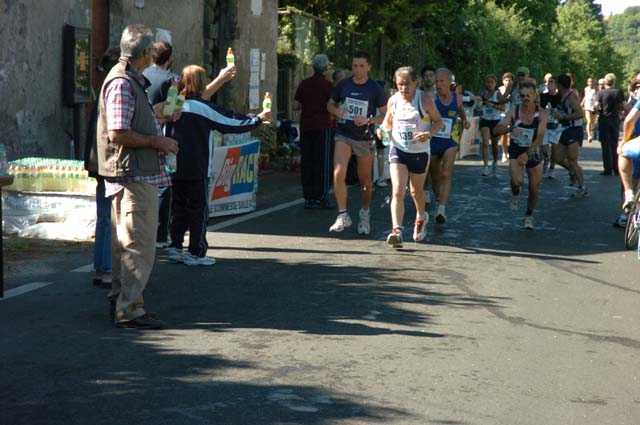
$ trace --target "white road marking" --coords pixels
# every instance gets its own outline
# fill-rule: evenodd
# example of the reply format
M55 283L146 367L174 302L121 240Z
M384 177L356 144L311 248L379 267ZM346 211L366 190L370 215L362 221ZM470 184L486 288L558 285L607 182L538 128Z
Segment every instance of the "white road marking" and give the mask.
M29 292L51 285L54 282L32 282L34 283L29 283L16 288L5 291L3 298L0 298L0 301L6 300L23 294Z
M71 272L76 273L88 273L93 271L93 264L89 264L84 266L71 270Z

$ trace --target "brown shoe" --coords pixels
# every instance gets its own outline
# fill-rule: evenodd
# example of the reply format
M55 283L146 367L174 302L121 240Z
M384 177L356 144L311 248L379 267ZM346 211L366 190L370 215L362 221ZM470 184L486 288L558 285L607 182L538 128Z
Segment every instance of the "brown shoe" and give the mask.
M117 328L123 328L146 329L161 329L165 327L165 323L147 313L132 320L117 322L116 325Z

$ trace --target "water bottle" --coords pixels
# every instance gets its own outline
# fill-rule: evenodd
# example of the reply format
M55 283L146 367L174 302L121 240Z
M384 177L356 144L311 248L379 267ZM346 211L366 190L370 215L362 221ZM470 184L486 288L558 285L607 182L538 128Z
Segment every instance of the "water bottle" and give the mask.
M169 154L165 154L165 167L168 173L175 173L177 169L177 158L175 153L167 153Z
M176 108L176 103L178 99L179 94L178 87L178 82L172 82L167 94L166 101L168 102L163 109L163 113L166 117L172 115Z
M8 164L6 150L4 144L0 144L0 176L6 176L7 174L8 168Z
M391 145L391 141L389 132L387 130L383 129L381 129L382 139L382 144L385 146L389 146Z
M266 91L265 96L263 102L263 110L269 112L271 111L272 102L271 101L270 93Z
M227 51L226 58L226 62L228 66L233 65L235 61L234 53L232 48L230 46Z

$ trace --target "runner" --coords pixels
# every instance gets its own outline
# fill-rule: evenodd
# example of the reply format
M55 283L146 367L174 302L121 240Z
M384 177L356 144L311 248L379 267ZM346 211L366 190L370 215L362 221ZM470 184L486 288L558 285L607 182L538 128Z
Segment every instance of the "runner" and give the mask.
M483 144L483 156L484 168L481 176L489 176L488 158L489 154L489 144L490 142L493 156L492 172L495 176L497 170L498 150L498 140L501 136L496 136L492 134L492 130L501 118L501 114L505 109L505 105L500 103L498 97L500 93L496 88L497 82L497 76L490 74L485 77L485 90L481 93L482 105L482 113L480 123L480 128Z
M419 82L415 69L411 67L401 67L396 70L394 77L398 92L389 99L386 113L381 128L382 136L390 136L391 144L389 155L392 189L391 212L393 229L387 238L387 243L396 249L402 247L402 234L404 214L404 199L408 180L411 193L416 209L416 218L413 237L416 242L422 241L426 236L426 226L428 222L428 215L425 210L425 202L423 188L429 161L430 141L433 131L437 131L443 126L439 112L430 96L416 89Z
M595 103L596 89L595 89L593 80L590 76L587 80L587 84L584 90L584 96L581 102L581 106L583 107L585 115L587 132L588 140L589 144L593 142L593 132L595 127L596 121Z
M640 175L640 136L640 110L640 100L638 100L625 118L623 126L623 140L617 148L618 158L618 166L620 173L620 177L624 191L624 199L622 209L626 212L630 209L634 201L635 195L635 191Z
M423 66L421 71L422 81L421 87L424 92L433 99L435 99L436 90L435 89L435 75L436 69L433 65L427 64ZM432 183L427 169L427 176L425 180L424 190L425 196L425 203L430 205L431 201L431 197Z
M587 198L589 194L585 186L583 170L579 165L578 160L580 152L580 144L583 138L583 111L578 97L571 88L571 77L567 74L561 74L556 79L556 83L562 100L558 108L561 112L554 112L553 116L562 124L564 128L558 144L554 145L553 150L553 160L558 164L564 166L565 159L569 172L574 175L578 185L577 190L574 196L580 198Z
M361 200L362 206L359 213L358 233L366 235L370 234L370 207L372 192L372 183L371 178L373 158L375 146L372 142L373 137L371 126L381 123L386 112L386 96L383 89L376 81L369 78L369 72L371 68L370 56L366 51L355 52L352 58L352 76L344 79L333 89L332 96L327 105L327 109L339 119L339 123L335 138L334 171L334 188L338 210L338 216L334 224L330 227L329 231L340 232L351 225L352 221L347 211L347 193L345 180L348 164L352 154L356 155L358 177L361 187ZM376 107L380 110L380 115L376 117Z
M431 149L432 159L429 172L433 183L433 188L438 204L435 221L440 225L446 223L446 207L451 189L451 179L453 167L458 150L458 145L452 138L452 131L458 115L460 115L464 128L470 128L462 103L462 96L451 92L452 75L451 71L445 68L439 68L436 73L436 88L437 92L435 102L443 122L443 128L434 135L431 142Z
M507 72L502 75L502 81L503 85L499 88L500 96L500 103L505 105L505 109L501 114L501 118L505 117L511 105L509 101L510 95L513 85L514 78L513 73ZM508 156L509 134L507 133L500 136L500 145L502 149L502 158L501 162L508 162Z
M543 170L544 175L547 165L549 162L549 144L552 147L558 143L561 135L564 128L552 114L556 111L561 102L561 97L557 89L555 78L552 77L547 80L547 91L540 94L540 104L547 112L548 118L547 129L544 136L542 147L544 157ZM549 178L551 179L555 178L555 163L553 159L550 161ZM566 161L562 163L565 167Z
M542 176L542 154L540 148L544 136L547 123L547 113L535 104L536 88L532 82L525 82L520 85L519 94L523 104L511 108L505 117L494 129L494 134L501 134L511 131L511 141L509 147L509 167L512 193L511 208L514 212L519 210L519 196L524 180L524 170L526 169L528 177L528 190L527 209L524 219L524 228L533 230L533 211L536 205L538 197L538 190Z

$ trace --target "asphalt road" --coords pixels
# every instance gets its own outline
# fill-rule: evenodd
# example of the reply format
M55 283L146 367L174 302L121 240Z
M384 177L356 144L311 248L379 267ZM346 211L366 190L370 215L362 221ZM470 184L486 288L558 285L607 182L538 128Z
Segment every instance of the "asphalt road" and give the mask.
M336 212L303 210L301 203L230 225L227 220L217 220L208 240L218 264L206 269L170 264L160 252L145 298L148 306L170 325L163 331L117 330L108 321L107 292L92 287L86 266L93 258L85 248L23 264L25 269L8 277L8 287L13 289L40 282L42 288L0 301L0 424L240 424L273 425L385 424L634 425L640 423L640 263L635 252L624 251L622 230L610 226L618 213L619 183L615 177L599 176L599 145L586 146L583 156L591 199L572 199L565 172L558 180L543 180L535 231L522 229L522 213L510 212L506 167L502 164L496 177L482 177L478 160L461 160L456 167L447 225L429 224L425 243L405 242L404 250L394 251L383 242L390 227L387 189L374 191L371 237L358 236L354 226L341 234L328 234ZM297 189L279 189L276 204L296 199ZM358 188L350 188L350 215L357 218ZM407 200L407 227L415 212Z

